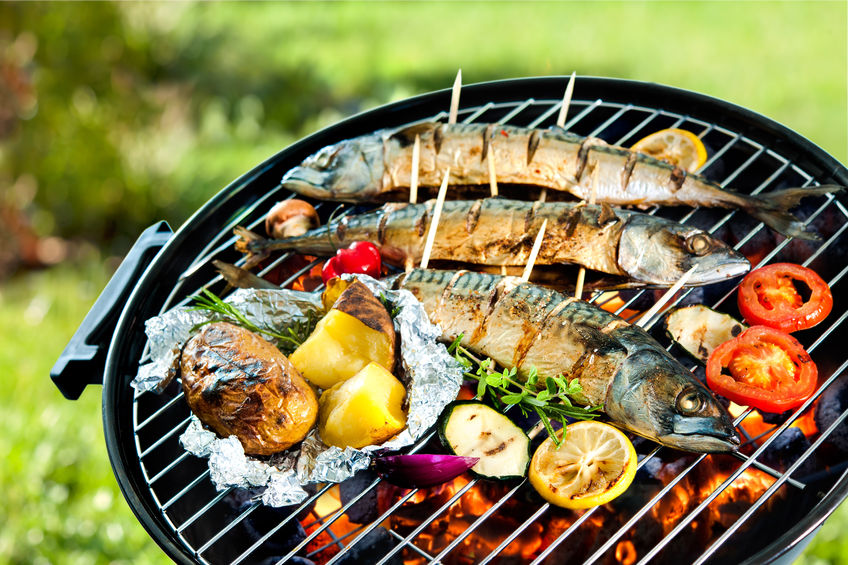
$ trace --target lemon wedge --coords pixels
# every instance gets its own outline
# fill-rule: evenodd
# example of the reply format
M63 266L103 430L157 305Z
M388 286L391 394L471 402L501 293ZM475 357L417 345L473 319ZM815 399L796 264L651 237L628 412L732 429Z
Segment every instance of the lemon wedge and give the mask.
M707 159L707 151L702 141L692 132L676 128L670 128L655 132L637 141L630 149L667 162L689 172L693 172L703 165Z
M532 458L529 470L529 481L544 499L557 506L573 509L589 508L607 503L624 492L632 482L636 473L637 457L633 445L621 431L609 425L592 421L582 421L568 425L565 439L558 449L550 437L543 441Z

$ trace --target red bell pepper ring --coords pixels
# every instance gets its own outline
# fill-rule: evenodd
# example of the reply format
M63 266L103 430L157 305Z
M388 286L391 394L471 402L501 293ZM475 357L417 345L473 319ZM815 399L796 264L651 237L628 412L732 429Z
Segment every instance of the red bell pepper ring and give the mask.
M369 242L362 241L353 243L347 248L338 250L335 256L327 260L322 270L322 279L325 283L331 279L345 273L356 274L365 274L375 278L379 278L382 266L380 253L376 246Z
M831 312L833 304L833 297L827 284L817 273L805 267L790 263L777 263L754 270L744 277L738 290L737 301L740 312L750 323L768 326L789 333L815 326ZM805 301L796 287L796 280L810 289L810 297Z
M708 359L706 373L707 385L715 392L738 404L754 407L766 412L779 413L799 406L813 394L816 389L818 376L815 364L799 342L787 333L765 326L752 326L735 338L727 341L715 349Z

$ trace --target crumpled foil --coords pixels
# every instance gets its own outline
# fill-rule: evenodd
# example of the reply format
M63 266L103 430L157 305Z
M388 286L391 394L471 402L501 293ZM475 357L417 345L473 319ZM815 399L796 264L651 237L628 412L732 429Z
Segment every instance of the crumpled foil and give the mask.
M260 501L269 506L279 507L300 503L308 496L304 486L311 483L341 482L369 466L373 456L410 445L422 437L434 423L445 406L457 397L462 378L462 368L448 353L444 345L436 341L441 334L439 328L430 322L421 304L406 290L390 290L385 283L364 275L356 275L357 279L364 284L378 297L383 296L398 312L394 319L395 330L399 333L402 370L401 379L406 386L408 407L407 428L383 444L360 449L329 447L322 442L317 429L313 429L301 443L264 461L248 456L235 436L221 438L205 428L193 414L180 439L183 448L195 456L208 458L210 476L217 489L263 487ZM140 366L132 385L139 391L161 392L177 375L180 351L192 334L192 329L205 322L221 319L214 313L181 307L146 321L150 362ZM239 289L224 300L233 304L256 326L277 330L306 319L307 312L323 313L319 294L287 290Z

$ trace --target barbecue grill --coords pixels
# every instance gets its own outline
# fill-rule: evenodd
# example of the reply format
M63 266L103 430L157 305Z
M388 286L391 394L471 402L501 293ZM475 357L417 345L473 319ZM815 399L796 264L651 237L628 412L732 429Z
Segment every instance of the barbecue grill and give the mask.
M774 447L809 423L821 393L845 378L848 359L839 344L848 311L842 280L848 270L848 212L844 194L808 199L795 211L822 239L816 243L784 239L742 213L711 209L661 208L650 212L708 229L759 264L789 260L815 269L834 290L835 308L827 321L799 336L819 366L820 386L815 396L776 424L765 423L749 410L736 414L746 448L736 455L686 455L634 437L641 458L637 478L627 493L607 506L580 512L564 511L544 503L526 482L498 483L461 477L450 484L420 491L398 489L365 472L341 485L315 485L309 498L300 505L278 509L264 507L245 489L214 490L206 461L187 454L178 443L190 414L178 384L173 383L162 393L137 393L128 385L147 356L143 321L189 301L204 287L221 294L226 286L212 264L213 260L241 264L231 232L237 225L260 231L264 216L274 203L292 195L279 186L282 174L322 146L384 127L396 127L426 119L446 121L451 92L444 90L411 98L354 116L289 146L219 192L174 233L163 221L144 232L68 345L50 375L67 398L76 399L87 384L103 383L103 424L108 451L119 485L140 522L168 555L180 563L426 563L691 562L698 563L791 561L848 493L848 453L833 446L846 410L827 428L803 432L802 446L788 462L774 462ZM793 186L848 185L848 169L806 139L761 115L713 98L660 85L604 78L578 77L566 127L575 133L600 137L612 144L627 145L656 130L677 126L697 133L711 154L701 173L724 186L755 193ZM567 78L543 77L463 86L459 120L545 127L554 124ZM694 299L737 316L733 282L680 293L673 303ZM323 260L304 261L284 253L265 266L260 275L281 276L284 287L300 279ZM652 300L652 290L626 293L617 313L641 309ZM338 204L315 203L325 222ZM432 449L432 433L412 447L412 451Z

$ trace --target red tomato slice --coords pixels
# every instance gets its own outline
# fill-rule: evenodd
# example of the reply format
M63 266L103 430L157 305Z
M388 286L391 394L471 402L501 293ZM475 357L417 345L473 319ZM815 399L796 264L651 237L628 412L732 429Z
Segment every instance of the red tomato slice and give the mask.
M764 326L752 326L737 337L722 344L713 351L708 360L706 372L707 384L715 392L739 404L754 407L767 412L780 413L798 406L812 395L817 385L817 368L809 355L795 338L783 332Z
M789 333L815 326L831 312L833 304L833 298L829 287L819 275L810 269L792 263L777 263L754 270L744 277L740 285L737 297L740 312L749 323L764 325ZM809 288L810 295L806 302L798 291L795 281L799 281Z

